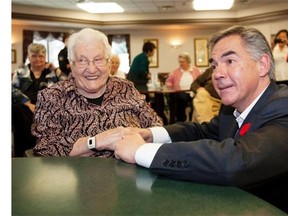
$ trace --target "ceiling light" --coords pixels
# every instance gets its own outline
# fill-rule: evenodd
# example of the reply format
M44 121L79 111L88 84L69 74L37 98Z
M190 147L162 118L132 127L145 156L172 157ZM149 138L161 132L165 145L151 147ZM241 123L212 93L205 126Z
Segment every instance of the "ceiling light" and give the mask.
M229 10L233 6L234 0L194 0L193 2L193 6L194 10Z
M116 3L112 2L102 2L98 3L94 2L84 1L83 0L77 2L77 7L78 7L90 13L120 13L124 12L124 9Z

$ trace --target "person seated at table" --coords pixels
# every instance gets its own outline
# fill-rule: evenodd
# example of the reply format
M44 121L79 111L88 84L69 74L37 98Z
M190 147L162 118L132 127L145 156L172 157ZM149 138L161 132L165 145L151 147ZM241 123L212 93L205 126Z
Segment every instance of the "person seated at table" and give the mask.
M78 32L71 35L68 42L68 58L71 63L71 72L68 77L68 80L60 81L56 84L40 92L37 101L34 121L32 127L32 133L37 139L37 144L33 150L35 155L50 156L81 156L112 157L114 152L107 149L103 150L103 146L122 138L120 127L139 127L144 128L163 125L162 120L150 106L146 102L144 96L139 93L130 81L116 77L110 76L111 62L111 47L106 36L101 32L89 28L85 28ZM113 129L112 131L104 132L109 129Z
M218 116L212 119L209 123L205 122L201 124L190 122L180 123L163 127L158 127L146 129L130 129L130 135L123 135L124 139L114 144L116 157L130 163L135 163L159 174L174 178L207 184L228 185L237 186L267 201L288 213L288 142L288 85L277 85L275 81L275 65L272 53L268 42L263 34L255 28L242 26L234 26L214 34L208 42L210 57L209 61L213 70L212 76L213 84L222 101L222 106Z
M214 117L218 115L220 107L221 107L221 100L213 85L212 78L213 69L211 67L207 69L201 74L201 75L196 78L191 85L191 89L194 93L193 102L193 108L192 121L200 123L204 122L208 122Z
M120 59L118 55L117 54L113 54L111 57L111 69L110 73L111 75L125 79L126 79L126 76L124 72L120 71L119 70L120 63Z
M53 65L46 62L46 49L44 45L35 43L31 43L28 47L28 57L29 63L23 67L19 68L13 73L12 82L12 126L14 141L14 157L24 157L24 151L34 147L36 143L35 138L31 133L31 127L37 99L37 92L53 84L59 80L55 73L55 69Z
M165 85L172 88L177 89L190 89L190 87L192 83L200 74L200 72L197 67L193 66L191 66L191 58L189 54L190 53L182 52L178 57L178 59L179 67L170 73L165 82ZM182 92L178 92L175 97L176 105L176 119L178 122L182 122L186 121L187 118L186 113L186 108L190 102L191 103L192 103L192 99L189 93Z

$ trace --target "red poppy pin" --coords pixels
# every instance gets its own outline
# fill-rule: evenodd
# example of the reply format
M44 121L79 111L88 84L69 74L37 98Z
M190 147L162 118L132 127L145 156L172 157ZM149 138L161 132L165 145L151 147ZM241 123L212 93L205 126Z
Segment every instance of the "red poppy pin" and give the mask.
M239 134L241 136L243 136L247 133L251 126L251 123L247 123L241 127Z

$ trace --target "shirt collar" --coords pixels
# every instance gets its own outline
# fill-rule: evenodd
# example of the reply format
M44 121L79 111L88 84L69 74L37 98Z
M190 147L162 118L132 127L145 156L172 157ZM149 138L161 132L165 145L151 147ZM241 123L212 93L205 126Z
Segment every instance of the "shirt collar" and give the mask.
M244 110L241 114L236 108L233 113L233 114L235 117L238 124L239 129L240 128L245 119L248 115L254 106L262 95L267 88L268 86L257 96L257 98Z

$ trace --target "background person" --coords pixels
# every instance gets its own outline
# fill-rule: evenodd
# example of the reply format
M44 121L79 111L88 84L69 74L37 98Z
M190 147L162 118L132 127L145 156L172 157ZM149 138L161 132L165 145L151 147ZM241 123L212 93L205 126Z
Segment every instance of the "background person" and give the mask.
M217 92L216 91L213 85L212 78L213 69L211 67L207 69L199 76L198 76L196 80L194 80L191 86L191 90L194 92L193 103L193 109L192 119L191 121L199 123L205 122L209 122L212 118L218 115L220 107L221 107L221 99Z
M73 32L69 33L65 33L63 36L63 41L65 45L65 47L59 52L58 57L59 68L67 77L70 74L71 70L71 66L68 59L67 46L68 41L70 36Z
M210 60L213 71L212 78L214 87L220 96L223 104L218 117L213 118L209 123L200 124L188 122L161 127L136 130L139 134L128 134L114 146L116 158L120 158L129 163L135 163L148 168L157 173L174 178L207 184L228 185L237 186L269 202L284 211L288 212L287 202L288 198L288 148L287 144L288 136L288 85L276 85L275 80L274 61L270 47L264 35L256 29L242 26L235 26L212 35L209 42Z
M279 84L283 83L287 85L288 85L288 31L285 29L279 30L275 37L274 43L275 45L273 49L273 54L275 61L276 81Z
M133 82L135 86L138 90L147 90L147 84L148 82L151 78L151 74L149 70L149 57L153 56L155 52L155 46L152 42L148 41L143 44L142 51L142 53L138 54L133 60L129 71L127 77L127 79Z
M190 87L193 81L200 75L200 72L197 67L191 66L191 58L189 54L190 53L182 52L178 57L178 59L179 67L170 73L165 82L165 85L172 88L177 89L190 89ZM189 93L182 92L178 92L175 96L176 106L176 118L178 122L182 122L186 121L187 118L186 113L186 108L188 104L192 102L192 99Z
M120 71L119 70L120 63L120 59L118 55L114 54L113 54L111 58L111 72L110 70L111 75L125 79L126 79L126 76L124 72Z
M44 45L35 43L33 43L28 46L28 56L29 64L21 68L17 69L13 75L12 80L12 127L14 138L14 156L19 157L25 156L24 155L25 150L29 149L35 146L35 137L32 136L31 131L31 127L37 99L37 93L41 90L52 85L53 84L58 81L58 79L54 71L54 67L51 63L46 63L46 49Z
M68 77L68 80L58 82L57 84L40 92L38 96L37 106L32 131L33 135L37 137L37 143L34 149L35 155L50 156L80 156L111 157L114 155L112 149L103 149L102 147L122 138L122 133L119 127L138 127L143 128L156 126L160 126L163 124L161 119L147 104L144 96L137 91L132 82L116 77L110 76L111 63L110 60L112 53L107 37L102 33L92 29L86 28L70 36L68 44L68 58L71 63L71 73ZM106 132L109 128L114 130Z

